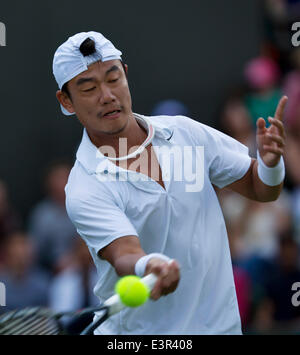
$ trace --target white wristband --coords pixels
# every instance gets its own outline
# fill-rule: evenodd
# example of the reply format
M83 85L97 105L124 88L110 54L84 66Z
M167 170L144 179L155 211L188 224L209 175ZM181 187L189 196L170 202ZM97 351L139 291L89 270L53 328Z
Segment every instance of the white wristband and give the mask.
M142 257L136 262L135 267L135 274L140 277L143 277L145 272L148 261L152 258L157 258L161 259L165 261L169 261L171 260L170 258L163 254L157 253L152 253Z
M259 151L257 151L258 169L258 175L260 179L265 185L272 186L276 186L280 184L284 180L285 174L285 168L284 161L282 155L277 165L273 167L270 167L266 166L259 154Z

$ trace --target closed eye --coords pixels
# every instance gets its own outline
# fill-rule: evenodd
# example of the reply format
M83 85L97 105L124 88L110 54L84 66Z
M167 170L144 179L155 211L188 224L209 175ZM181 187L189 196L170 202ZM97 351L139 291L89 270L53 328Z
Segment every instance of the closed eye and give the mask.
M115 79L109 80L109 83L112 83L117 81L119 79L117 78Z
M87 92L88 92L93 90L97 87L93 87L85 90L82 91Z

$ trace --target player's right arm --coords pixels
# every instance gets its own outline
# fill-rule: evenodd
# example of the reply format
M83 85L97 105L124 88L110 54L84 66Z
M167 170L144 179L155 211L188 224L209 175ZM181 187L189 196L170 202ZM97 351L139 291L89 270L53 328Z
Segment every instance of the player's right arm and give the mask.
M135 274L135 264L140 258L146 255L140 244L139 238L136 236L125 236L115 240L103 248L98 253L99 257L106 260L115 268L116 272L119 276L130 275ZM179 265L175 260L170 263L158 258L151 258L147 264L145 274L154 273L158 278L156 283L151 293L151 298L155 300L174 291L177 287L180 277Z
M155 299L174 291L179 283L179 264L175 260L171 263L166 262L162 256L160 258L155 255L145 256L146 254L141 245L135 228L124 211L122 201L118 200L105 184L99 183L99 181L83 174L79 165L77 174L73 173L66 189L66 209L71 220L76 228L78 233L84 240L89 248L97 253L98 257L105 260L111 264L119 276L134 275L136 270L138 269L138 275L143 276L150 273L153 273L158 276L157 282L152 290L151 297ZM140 267L136 268L137 260ZM81 183L83 179L86 183ZM88 189L84 188L88 185Z

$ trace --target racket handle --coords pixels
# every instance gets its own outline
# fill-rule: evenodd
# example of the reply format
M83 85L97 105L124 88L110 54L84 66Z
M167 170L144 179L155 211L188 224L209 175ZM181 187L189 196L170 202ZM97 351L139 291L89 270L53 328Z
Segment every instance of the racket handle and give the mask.
M142 278L141 280L144 284L148 286L150 290L152 290L157 280L157 276L155 274L151 273L152 274L149 274Z
M108 315L110 316L117 313L126 307L121 301L119 295L115 294L108 299L104 302L104 306L106 306L109 308ZM154 274L149 274L147 275L141 279L142 282L148 286L150 290L152 290L154 286L157 279L157 276Z
M157 280L157 276L155 274L151 273L147 275L141 279L142 282L148 286L150 290L152 290ZM172 259L171 258L168 262L168 264L171 264L174 260Z

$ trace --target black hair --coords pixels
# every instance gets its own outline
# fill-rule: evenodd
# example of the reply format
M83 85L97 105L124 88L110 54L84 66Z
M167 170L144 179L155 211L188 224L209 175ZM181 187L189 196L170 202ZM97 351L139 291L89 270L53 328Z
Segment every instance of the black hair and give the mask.
M96 52L95 44L94 40L88 38L82 42L79 49L83 56L87 56L91 55Z
M94 54L96 51L95 44L94 40L93 40L88 37L88 38L83 41L80 46L79 49L83 56L88 56ZM62 88L61 91L64 92L72 101L70 93L67 86L67 83L65 83ZM121 63L126 76L127 77L125 66L125 65L121 59Z

